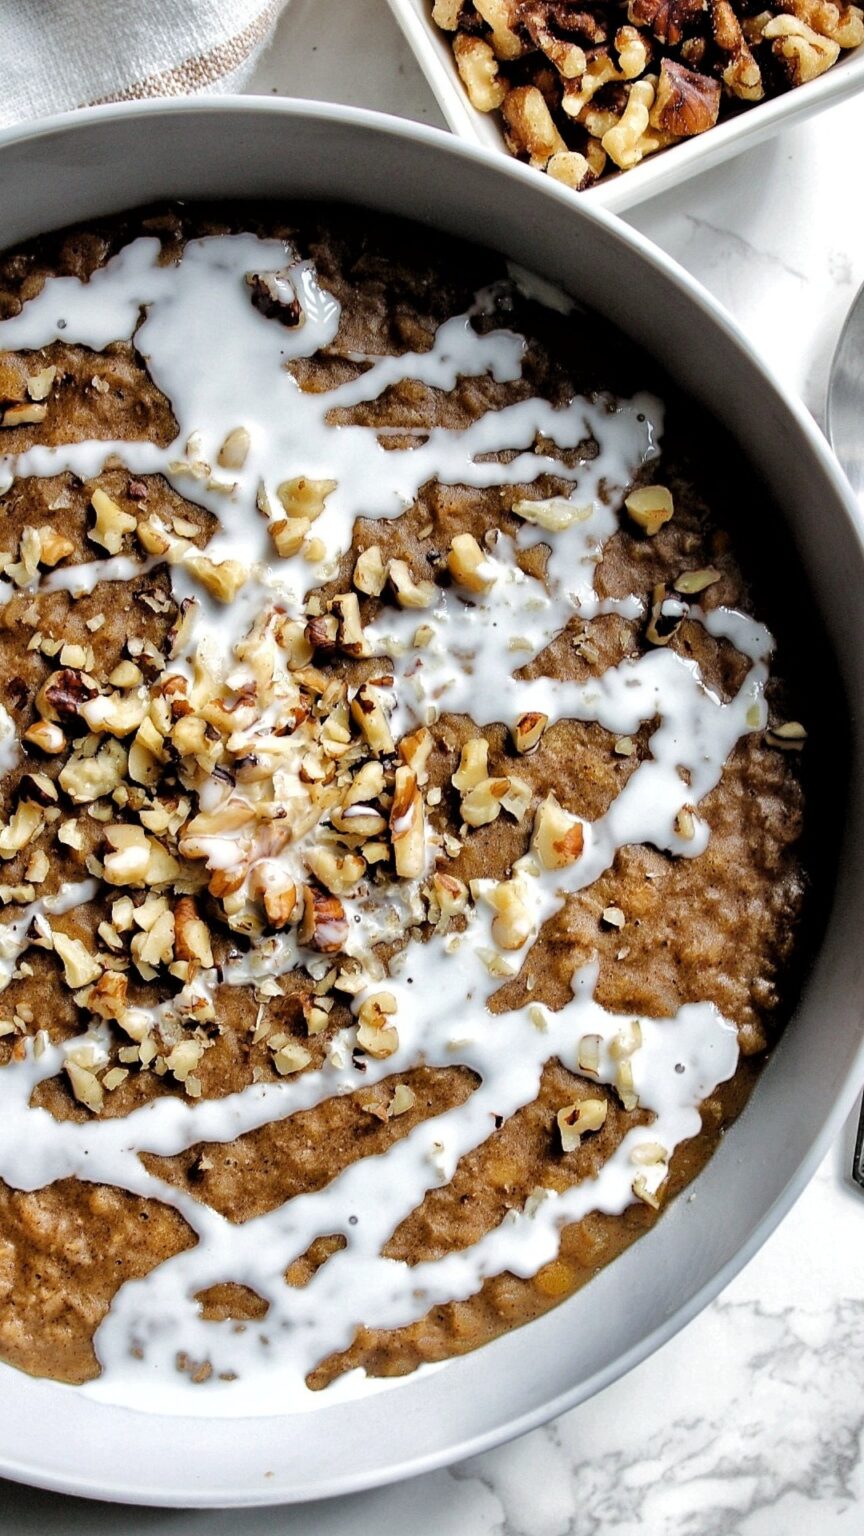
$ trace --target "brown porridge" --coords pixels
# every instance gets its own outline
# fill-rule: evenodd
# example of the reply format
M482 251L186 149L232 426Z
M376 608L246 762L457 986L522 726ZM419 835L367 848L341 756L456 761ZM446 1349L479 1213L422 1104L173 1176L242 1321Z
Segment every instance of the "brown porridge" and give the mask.
M763 536L745 541L765 498L725 439L631 345L491 256L410 228L323 208L153 210L39 240L0 261L3 525L2 997L0 1001L0 1356L26 1371L80 1384L104 1368L141 1374L164 1356L195 1382L232 1382L267 1363L319 1388L351 1366L390 1376L471 1349L556 1304L623 1250L696 1173L744 1102L781 1019L805 887L801 856L803 727L756 611L778 622L771 601L750 585Z

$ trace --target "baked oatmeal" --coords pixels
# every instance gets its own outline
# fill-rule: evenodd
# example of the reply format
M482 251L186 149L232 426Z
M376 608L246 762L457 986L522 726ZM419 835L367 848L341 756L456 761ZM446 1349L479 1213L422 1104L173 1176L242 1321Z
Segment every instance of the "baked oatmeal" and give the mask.
M160 1392L232 1394L237 1405L286 1404L352 1369L389 1376L474 1348L567 1297L638 1236L699 1169L742 1104L779 1025L802 901L800 753L806 739L738 554L754 563L770 520L761 487L724 438L637 350L545 285L490 255L416 228L322 206L153 209L37 240L0 260L3 768L0 1047L0 1356L22 1369L138 1404Z

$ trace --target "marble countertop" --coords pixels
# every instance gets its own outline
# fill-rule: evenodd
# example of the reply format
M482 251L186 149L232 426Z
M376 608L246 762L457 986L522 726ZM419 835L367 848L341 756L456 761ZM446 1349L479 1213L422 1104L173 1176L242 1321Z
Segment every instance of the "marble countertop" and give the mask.
M653 1357L592 1401L512 1445L407 1484L301 1509L215 1513L119 1509L0 1484L3 1527L15 1536L127 1534L137 1536L398 1536L727 1536L862 1536L864 1511L864 1198L848 1182L853 1132L851 1122L807 1190L762 1250L713 1305ZM738 318L754 344L822 422L829 362L847 309L864 276L864 201L849 174L864 136L864 97L835 108L633 212L631 222L684 265ZM443 126L433 98L382 0L291 0L272 46L260 62L250 90L366 105Z

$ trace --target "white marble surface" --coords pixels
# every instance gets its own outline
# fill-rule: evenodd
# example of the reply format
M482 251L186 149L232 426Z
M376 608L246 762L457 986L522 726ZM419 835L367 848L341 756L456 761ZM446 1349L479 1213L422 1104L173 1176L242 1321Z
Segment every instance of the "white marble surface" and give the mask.
M756 1258L718 1300L663 1350L593 1401L510 1446L412 1483L304 1509L219 1514L118 1509L0 1485L0 1523L11 1536L129 1533L140 1536L394 1536L736 1536L862 1536L864 1522L864 1198L849 1185L851 1125L803 1196ZM735 314L756 345L821 421L830 359L848 304L864 276L864 201L860 194L860 145L864 132L863 99L845 104L636 211L631 222L675 256ZM382 0L292 0L271 50L260 63L252 89L370 106L439 124L438 111Z

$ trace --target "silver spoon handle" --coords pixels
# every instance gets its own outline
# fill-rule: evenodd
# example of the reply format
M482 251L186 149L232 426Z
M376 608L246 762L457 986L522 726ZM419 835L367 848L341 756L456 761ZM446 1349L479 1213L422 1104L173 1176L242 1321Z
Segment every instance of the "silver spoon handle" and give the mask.
M853 1158L852 1175L853 1181L864 1191L864 1100L863 1098L859 1117Z

